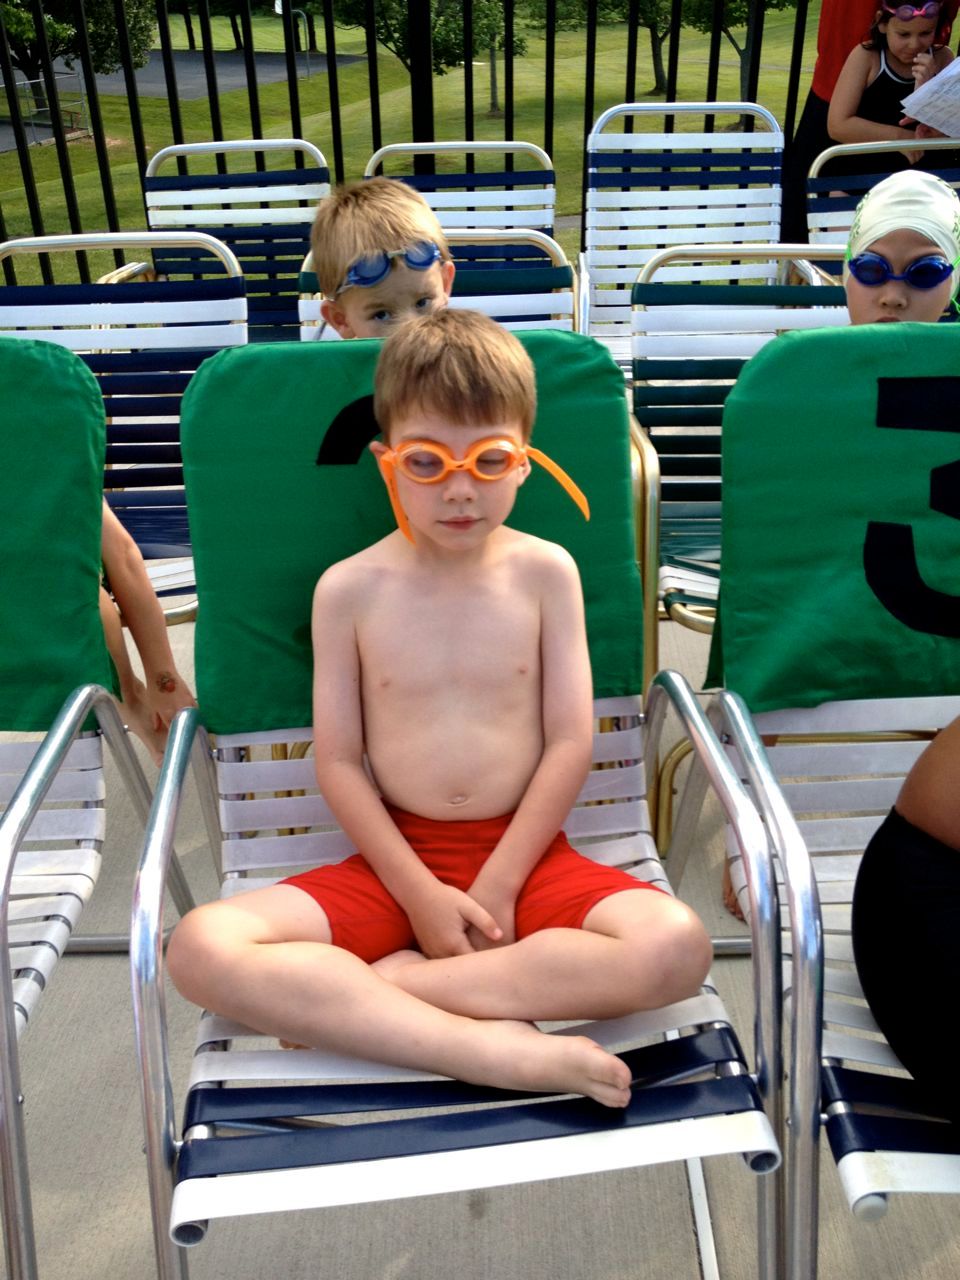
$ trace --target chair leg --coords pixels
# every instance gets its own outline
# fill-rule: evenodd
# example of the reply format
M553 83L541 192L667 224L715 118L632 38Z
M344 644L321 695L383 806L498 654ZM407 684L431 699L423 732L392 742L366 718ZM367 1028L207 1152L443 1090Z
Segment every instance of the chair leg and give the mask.
M759 1177L757 1189L758 1257L758 1280L780 1280L785 1274L786 1259L785 1186L784 1168L782 1164L777 1170Z
M10 1016L0 1019L0 1120L0 1190L2 1206L5 1259L8 1280L37 1280L37 1264L23 1116L23 1099L20 1091L19 1058L14 1025L12 1038L10 1024L15 1023L11 1011Z
M720 1280L720 1275L707 1190L701 1159L688 1159L685 1164L699 1258L700 1272L702 1280Z
M173 1186L172 1170L157 1149L156 1141L151 1141L151 1128L148 1124L147 1131L146 1156L152 1220L157 1280L189 1280L186 1250L173 1242L169 1232Z

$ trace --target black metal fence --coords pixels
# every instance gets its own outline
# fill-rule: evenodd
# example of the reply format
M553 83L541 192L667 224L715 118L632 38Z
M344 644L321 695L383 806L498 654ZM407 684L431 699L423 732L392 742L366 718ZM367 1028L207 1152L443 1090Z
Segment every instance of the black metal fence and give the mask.
M432 42L439 15L449 44L452 6L445 0L301 0L309 16L287 0L274 23L283 47L272 54L271 83L266 89L257 32L263 30L263 0L155 0L154 72L163 82L148 100L141 92L130 35L133 7L147 0L100 0L95 9L100 24L111 9L115 28L115 72L109 97L96 72L102 42L91 29L84 0L72 0L74 36L68 56L84 75L87 132L81 140L70 136L69 120L60 108L57 74L64 68L52 49L41 0L19 0L49 123L49 145L36 146L23 112L24 30L7 31L0 11L0 238L53 232L133 229L145 225L140 179L154 150L197 134L196 112L185 122L185 76L190 78L189 98L205 102L202 132L207 140L265 135L307 137L323 148L337 181L356 172L358 146L369 154L387 141L429 141L439 137L523 139L541 144L549 154L570 132L570 86L558 83L558 49L572 25L582 60L582 125L576 128L579 150L600 108L644 94L652 40L669 49L657 96L675 102L686 49L697 39L700 97L718 101L726 0L713 0L712 32L703 36L682 25L684 0L663 4L664 30L650 35L650 0L542 0L534 4L503 0L496 38L489 37L490 0L462 0L456 7L462 56L462 107L436 106L437 73ZM747 35L735 97L756 100L764 42L765 0L749 0ZM788 139L797 115L809 0L797 0L781 116ZM539 106L525 94L520 121L517 89L524 39L537 41L537 67L543 66ZM473 60L481 23L494 52L499 111L492 113ZM381 42L385 9L406 25L399 59L386 52ZM236 48L226 89L223 50L216 48L215 20L229 17ZM349 29L353 64L365 63L365 77L351 64L349 96L343 93L339 50ZM597 55L615 9L618 18L615 68ZM359 142L355 123L348 155L344 110L356 112L358 92L363 120ZM311 42L323 79L303 80L303 53ZM189 67L174 43L188 30L193 51ZM81 256L75 269L81 280L90 279L90 266ZM410 111L397 111L397 75ZM15 269L8 259L3 265L5 281L15 283ZM52 280L53 267L43 258L40 268L44 282ZM385 65L391 80L385 129ZM315 122L322 113L324 137L315 137ZM396 137L397 114L410 131Z

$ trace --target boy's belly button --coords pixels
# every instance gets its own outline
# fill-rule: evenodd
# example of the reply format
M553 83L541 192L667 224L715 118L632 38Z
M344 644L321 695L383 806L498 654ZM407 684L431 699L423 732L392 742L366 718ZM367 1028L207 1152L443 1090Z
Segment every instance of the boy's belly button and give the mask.
M456 806L463 805L469 798L463 794L458 794L451 797L449 802L451 805Z

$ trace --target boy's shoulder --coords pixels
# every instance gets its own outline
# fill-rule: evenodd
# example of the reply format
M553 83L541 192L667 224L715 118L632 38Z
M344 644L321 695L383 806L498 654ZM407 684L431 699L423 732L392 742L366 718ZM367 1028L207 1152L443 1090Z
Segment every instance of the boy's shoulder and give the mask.
M575 558L561 544L522 531L504 527L502 531L508 536L505 542L505 551L522 565L527 565L539 572L553 573L567 577L579 575Z
M321 575L316 585L316 595L335 598L342 603L347 603L352 596L367 589L375 578L394 570L396 566L396 557L392 552L397 535L391 534L366 548L329 566Z

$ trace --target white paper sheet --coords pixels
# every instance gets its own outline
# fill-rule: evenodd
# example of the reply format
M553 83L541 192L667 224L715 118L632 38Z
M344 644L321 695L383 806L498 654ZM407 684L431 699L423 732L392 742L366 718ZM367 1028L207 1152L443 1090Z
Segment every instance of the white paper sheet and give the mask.
M905 97L902 102L906 116L939 131L949 138L960 137L960 59L955 59L918 89Z

